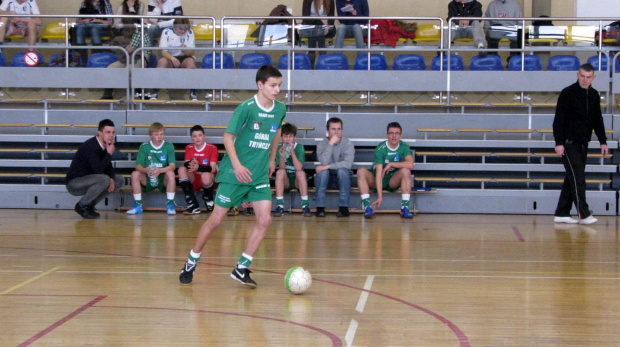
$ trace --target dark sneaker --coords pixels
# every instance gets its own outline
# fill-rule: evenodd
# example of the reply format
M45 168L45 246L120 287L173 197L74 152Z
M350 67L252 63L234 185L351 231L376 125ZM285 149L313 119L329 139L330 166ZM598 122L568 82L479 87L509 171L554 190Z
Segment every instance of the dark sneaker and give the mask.
M250 288L256 288L257 284L255 281L250 278L250 273L252 273L252 271L247 268L241 269L235 267L231 274L231 278Z
M198 99L197 100L197 95L194 93L190 93L189 99L192 101L197 101Z
M249 207L245 209L244 214L244 215L249 216L254 215L254 211L253 207Z
M236 208L238 207L231 207L227 213L227 216L235 216L239 214L240 213L239 209Z
M284 208L281 206L276 206L276 207L273 213L273 216L279 217L283 216L284 212Z
M339 210L337 214L337 217L349 217L350 213L348 207L344 207L342 206L338 208L340 209Z
M84 207L90 214L96 218L99 218L100 216L100 215L93 206L89 205L84 206Z
M203 201L205 205L206 211L209 212L213 211L214 207L214 202L212 198L210 197L206 197L206 199L203 195Z
M196 264L191 264L187 262L186 262L179 277L180 283L183 285L190 285L193 279L193 273L196 267Z
M194 204L190 204L183 213L184 214L189 215L196 214L200 214L201 212L199 206Z
M409 209L407 206L403 206L400 211L400 217L406 219L410 219L414 217L414 215Z
M307 217L311 217L312 215L312 214L308 205L302 207L302 216Z
M323 207L317 207L316 212L316 217L325 217L325 208Z
M376 215L375 214L371 206L366 206L364 209L364 216L366 219L370 219L375 218Z
M87 206L82 206L78 204L80 203L76 203L74 209L79 215L85 219L95 219L99 217L94 215L85 207Z

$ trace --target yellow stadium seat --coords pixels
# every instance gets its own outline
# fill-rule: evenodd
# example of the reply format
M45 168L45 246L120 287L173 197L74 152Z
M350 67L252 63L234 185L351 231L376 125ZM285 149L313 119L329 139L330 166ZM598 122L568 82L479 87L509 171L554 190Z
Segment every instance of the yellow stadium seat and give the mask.
M41 38L43 42L48 42L46 41L53 39L64 40L66 39L65 22L51 22L46 25L43 34Z
M424 24L422 25L418 25L416 33L416 38L412 41L417 42L436 42L440 41L441 33L440 26L431 24Z
M195 40L200 41L213 41L213 25L209 23L203 23L201 24L197 24L192 27L193 33L194 31ZM215 41L218 41L220 39L221 29L216 26L215 35Z

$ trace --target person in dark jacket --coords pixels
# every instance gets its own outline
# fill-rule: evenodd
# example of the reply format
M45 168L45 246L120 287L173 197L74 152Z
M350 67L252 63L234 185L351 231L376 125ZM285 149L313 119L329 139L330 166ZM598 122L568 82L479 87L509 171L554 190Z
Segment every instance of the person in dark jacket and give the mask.
M448 22L449 27L452 28L452 40L463 38L469 38L473 39L475 47L482 49L486 49L487 45L482 24L479 20L457 20L459 19ZM452 0L448 6L448 19L462 17L482 17L483 13L481 3L476 0ZM444 36L444 47L447 47L448 43L448 36L447 32ZM483 56L487 54L485 51L478 53Z
M362 49L365 47L364 40L364 31L361 27L368 24L368 20L363 18L359 18L355 19L343 19L339 20L340 24L337 29L334 48L343 48L345 38L354 37L356 42L356 49ZM369 8L367 0L336 0L336 9L338 17L369 17ZM362 54L362 52L358 52L358 54Z
M124 181L121 175L115 175L112 165L112 155L115 150L114 137L115 139L115 127L113 122L107 118L99 122L97 136L96 136L84 142L77 151L72 161L68 172L66 176L66 187L68 192L72 195L82 197L75 206L75 211L84 218L89 219L98 218L100 215L95 210L94 206L110 193L119 191L123 185Z
M601 153L605 159L608 153L605 130L600 104L600 95L591 85L595 78L594 67L589 64L582 64L579 69L577 75L578 81L562 90L558 99L555 116L553 123L553 132L556 146L555 151L557 155L561 156L566 172L554 218L554 223L589 224L595 223L597 219L593 217L586 201L586 190L585 170L588 147L593 129L600 143ZM569 215L573 203L576 207L579 220L574 219Z

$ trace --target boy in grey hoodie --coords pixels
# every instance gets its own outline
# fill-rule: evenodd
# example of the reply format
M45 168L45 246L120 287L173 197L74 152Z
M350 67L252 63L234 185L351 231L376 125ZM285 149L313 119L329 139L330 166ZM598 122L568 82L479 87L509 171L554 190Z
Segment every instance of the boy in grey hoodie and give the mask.
M485 28L487 32L487 36L488 48L498 48L500 39L506 38L510 40L510 48L514 49L521 48L521 29L517 30L516 26L521 25L521 21L507 19L505 20L487 20L485 23ZM489 4L485 13L485 17L499 17L504 18L523 17L522 9L516 1L512 0L494 0ZM504 30L493 29L492 26L514 27L514 30ZM511 56L517 54L517 52L511 52ZM495 52L491 54L498 54Z

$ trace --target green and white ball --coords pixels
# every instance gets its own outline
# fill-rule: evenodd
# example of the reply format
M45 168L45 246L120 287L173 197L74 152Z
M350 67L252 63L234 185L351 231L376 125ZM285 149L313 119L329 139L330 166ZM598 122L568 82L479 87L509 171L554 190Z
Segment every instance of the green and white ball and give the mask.
M290 293L297 294L302 294L307 291L310 287L312 283L312 277L309 271L308 271L302 267L293 267L287 271L284 281L287 289Z

